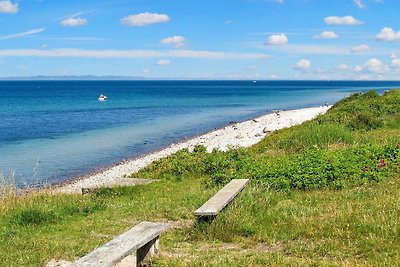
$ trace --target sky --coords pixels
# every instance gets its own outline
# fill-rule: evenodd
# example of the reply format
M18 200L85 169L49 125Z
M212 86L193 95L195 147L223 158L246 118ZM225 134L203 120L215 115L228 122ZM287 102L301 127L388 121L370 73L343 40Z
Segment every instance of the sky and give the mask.
M90 1L64 0L0 0L0 77L15 77L77 75L103 75L142 77L152 79L236 79L335 80L400 80L400 0L394 0L107 0Z

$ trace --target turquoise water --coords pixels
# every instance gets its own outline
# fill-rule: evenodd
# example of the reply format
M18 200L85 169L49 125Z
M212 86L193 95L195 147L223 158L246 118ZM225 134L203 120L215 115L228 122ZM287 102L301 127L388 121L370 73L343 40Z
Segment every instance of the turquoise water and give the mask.
M28 184L35 187L45 182L51 184L61 182L154 150L186 137L190 137L229 123L253 117L275 109L292 109L333 103L353 92L374 89L379 91L400 87L400 82L327 82L305 81L259 81L255 84L251 81L9 81L2 81L0 85L0 114L1 118L0 135L0 169L6 176L13 172L19 185ZM108 100L102 103L96 99L102 93L108 96Z

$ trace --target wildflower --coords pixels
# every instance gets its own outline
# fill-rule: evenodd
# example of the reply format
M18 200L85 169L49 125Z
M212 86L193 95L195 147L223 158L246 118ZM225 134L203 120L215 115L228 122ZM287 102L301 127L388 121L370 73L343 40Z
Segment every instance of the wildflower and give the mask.
M361 169L364 173L365 172L369 170L369 166L366 166Z
M381 160L378 164L377 166L378 168L382 168L382 167L386 166L386 164L385 160Z

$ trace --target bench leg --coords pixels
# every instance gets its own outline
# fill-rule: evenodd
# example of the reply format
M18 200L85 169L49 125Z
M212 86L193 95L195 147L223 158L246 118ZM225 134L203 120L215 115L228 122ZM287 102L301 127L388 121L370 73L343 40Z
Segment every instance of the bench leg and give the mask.
M152 240L137 250L136 255L136 263L138 267L149 266L150 258L154 255L158 253L159 249L159 237L156 237L156 238Z

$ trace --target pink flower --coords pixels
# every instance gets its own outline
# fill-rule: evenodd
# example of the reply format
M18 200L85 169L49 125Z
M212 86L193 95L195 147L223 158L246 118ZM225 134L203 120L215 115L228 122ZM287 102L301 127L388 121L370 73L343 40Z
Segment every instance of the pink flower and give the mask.
M382 160L378 163L377 167L380 168L381 168L387 165L385 161L386 160Z

